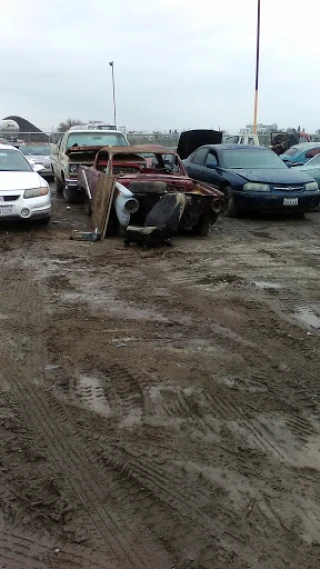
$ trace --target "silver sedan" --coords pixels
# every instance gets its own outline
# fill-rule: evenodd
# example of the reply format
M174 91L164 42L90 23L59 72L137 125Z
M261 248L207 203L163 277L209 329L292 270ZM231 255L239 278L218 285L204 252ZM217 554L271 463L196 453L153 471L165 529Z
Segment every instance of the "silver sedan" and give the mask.
M43 168L40 175L47 177L53 177L53 172L50 157L51 151L51 147L49 143L28 143L26 142L21 145L19 149L28 160L32 166L35 164L42 164Z
M36 164L32 167L30 163L22 154L19 150L12 146L0 144L0 220L41 220L42 223L46 224L50 221L51 211L51 198L49 185L47 181L40 176L38 172L42 171L41 165Z

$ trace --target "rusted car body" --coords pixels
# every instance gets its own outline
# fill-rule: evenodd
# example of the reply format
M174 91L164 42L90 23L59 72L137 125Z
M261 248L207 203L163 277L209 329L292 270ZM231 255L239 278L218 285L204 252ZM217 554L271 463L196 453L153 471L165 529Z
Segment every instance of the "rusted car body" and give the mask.
M223 207L223 195L219 190L207 184L190 179L178 155L175 151L153 145L149 146L144 145L132 147L106 147L98 152L92 167L81 166L79 170L79 187L83 193L87 208L89 212L96 193L99 177L107 175L116 177L116 188L113 209L113 213L116 217L120 228L124 228L131 224L143 224L148 213L155 204L164 194L182 192L187 196L187 204L179 228L193 230L203 235L207 234L211 225L216 221Z

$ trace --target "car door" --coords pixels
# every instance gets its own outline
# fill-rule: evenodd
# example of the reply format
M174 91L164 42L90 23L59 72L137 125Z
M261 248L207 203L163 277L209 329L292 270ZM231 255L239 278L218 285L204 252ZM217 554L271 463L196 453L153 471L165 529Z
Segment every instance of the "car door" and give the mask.
M204 146L201 147L192 154L189 159L185 165L189 176L194 179L204 181L206 168L205 167L205 163L208 152L208 148Z
M217 185L221 179L221 176L219 172L219 161L217 152L212 149L209 149L208 153L205 158L204 172L202 180L207 183Z

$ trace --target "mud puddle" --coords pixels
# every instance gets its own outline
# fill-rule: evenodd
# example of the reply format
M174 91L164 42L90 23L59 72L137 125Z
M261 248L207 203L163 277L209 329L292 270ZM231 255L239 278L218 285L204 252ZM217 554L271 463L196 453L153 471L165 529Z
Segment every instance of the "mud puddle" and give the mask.
M300 307L293 313L293 319L297 320L306 326L306 327L316 329L320 329L320 311L316 309L312 308Z
M284 288L280 284L268 281L260 280L255 280L251 281L253 285L255 285L257 288L265 290L271 289L272 290L278 290L282 288Z

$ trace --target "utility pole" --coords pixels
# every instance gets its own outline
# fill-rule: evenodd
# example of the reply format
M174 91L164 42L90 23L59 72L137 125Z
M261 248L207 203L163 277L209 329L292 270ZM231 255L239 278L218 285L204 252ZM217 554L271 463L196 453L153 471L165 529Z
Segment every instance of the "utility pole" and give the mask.
M254 108L253 134L256 134L257 130L257 123L258 105L258 101L259 79L259 69L260 47L260 0L258 0L257 19L257 29L256 52L256 62L255 85Z
M114 124L117 125L117 121L116 104L116 99L115 84L114 65L114 61L109 62L109 64L111 66L112 76L112 82L113 100L113 108Z

